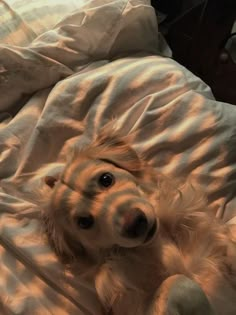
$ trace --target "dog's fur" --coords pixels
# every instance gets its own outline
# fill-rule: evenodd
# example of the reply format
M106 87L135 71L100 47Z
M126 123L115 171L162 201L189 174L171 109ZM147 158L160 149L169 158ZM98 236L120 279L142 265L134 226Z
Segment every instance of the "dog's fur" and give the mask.
M158 173L143 160L130 146L130 136L118 137L116 130L106 126L96 138L85 148L75 148L69 155L70 157L64 169L57 174L46 178L47 185L41 192L44 199L43 207L43 220L49 242L56 253L63 263L77 274L92 270L94 283L99 297L107 313L111 312L116 315L158 315L165 314L202 315L207 314L236 315L236 244L235 240L236 230L234 226L223 225L207 212L204 199L190 184L176 189L172 182ZM142 239L124 239L114 231L114 219L118 208L124 210L141 204L150 225L155 219L158 224L157 232L149 242L144 243ZM94 180L98 171L111 172L116 178L115 184L107 189L101 189ZM95 225L89 230L81 230L74 222L75 216L81 214L93 214Z

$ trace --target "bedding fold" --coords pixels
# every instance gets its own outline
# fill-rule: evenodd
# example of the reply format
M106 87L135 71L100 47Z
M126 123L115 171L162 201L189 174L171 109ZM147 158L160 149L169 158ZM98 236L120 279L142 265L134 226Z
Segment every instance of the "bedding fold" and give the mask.
M64 270L46 243L40 223L40 210L36 200L29 201L27 191L38 189L45 183L39 175L36 182L31 180L42 166L56 162L63 166L69 148L75 144L82 146L93 138L105 123L114 118L122 134L135 133L133 146L138 152L142 153L155 168L171 178L181 177L185 182L190 177L202 186L208 200L209 210L226 222L233 223L236 216L236 151L236 108L232 105L215 101L209 87L197 77L173 60L159 55L158 28L154 10L146 0L91 0L66 17L53 28L42 34L26 47L0 45L0 117L2 121L0 128L0 304L10 314L30 315L35 314L87 314L102 315L103 311L96 296L94 286L89 285L89 273L80 282Z

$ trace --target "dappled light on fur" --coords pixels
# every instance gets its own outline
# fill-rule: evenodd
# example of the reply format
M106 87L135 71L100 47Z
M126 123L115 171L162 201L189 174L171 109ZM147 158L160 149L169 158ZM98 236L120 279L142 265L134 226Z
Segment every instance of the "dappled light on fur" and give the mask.
M197 292L200 301L198 305L193 304L195 315L202 315L202 305L205 305L204 314L227 315L235 315L236 281L236 244L230 229L208 213L207 203L199 187L190 179L186 182L170 179L159 173L145 162L144 157L139 155L132 147L132 136L119 136L117 128L107 124L98 135L84 146L75 146L70 149L66 164L58 164L51 168L47 166L38 173L31 182L31 191L34 181L39 186L32 195L38 200L42 210L42 222L50 245L63 264L72 271L75 276L83 276L89 272L93 279L92 284L105 310L115 315L166 315L178 312L171 303L180 294L188 296L188 287L184 285L180 291L178 290L186 280L190 285L197 284L193 292ZM139 227L140 235L134 233L133 238L122 235L123 227L129 226L133 219L132 214L134 210L138 213L142 213L141 220L138 216L135 222L141 222ZM114 181L111 187L101 187L98 177L105 173L113 174ZM92 217L93 226L78 226L78 220L82 218ZM176 275L180 275L171 282L166 281ZM170 301L165 299L169 292ZM185 301L183 297L179 301Z

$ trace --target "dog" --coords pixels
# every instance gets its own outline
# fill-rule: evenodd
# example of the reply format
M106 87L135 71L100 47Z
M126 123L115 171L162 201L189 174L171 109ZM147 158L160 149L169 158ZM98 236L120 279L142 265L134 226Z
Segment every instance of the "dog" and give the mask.
M177 187L172 181L158 172L144 160L145 158L132 149L132 136L120 136L116 129L106 125L97 136L87 145L81 148L75 145L69 154L67 162L54 175L44 176L45 184L41 192L42 208L42 222L50 245L62 263L79 277L89 272L91 281L103 306L104 314L123 315L236 315L236 226L223 224L207 212L206 203L199 190L190 184Z

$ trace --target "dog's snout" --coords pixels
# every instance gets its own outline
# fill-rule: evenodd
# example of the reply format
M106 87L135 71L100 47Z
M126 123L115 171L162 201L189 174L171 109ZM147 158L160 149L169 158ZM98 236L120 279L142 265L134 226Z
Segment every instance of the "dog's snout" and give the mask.
M144 213L140 209L136 208L135 209L131 209L129 210L124 214L122 230L122 235L129 238L135 238L139 237L143 235L147 232L148 226L148 222L146 217Z

